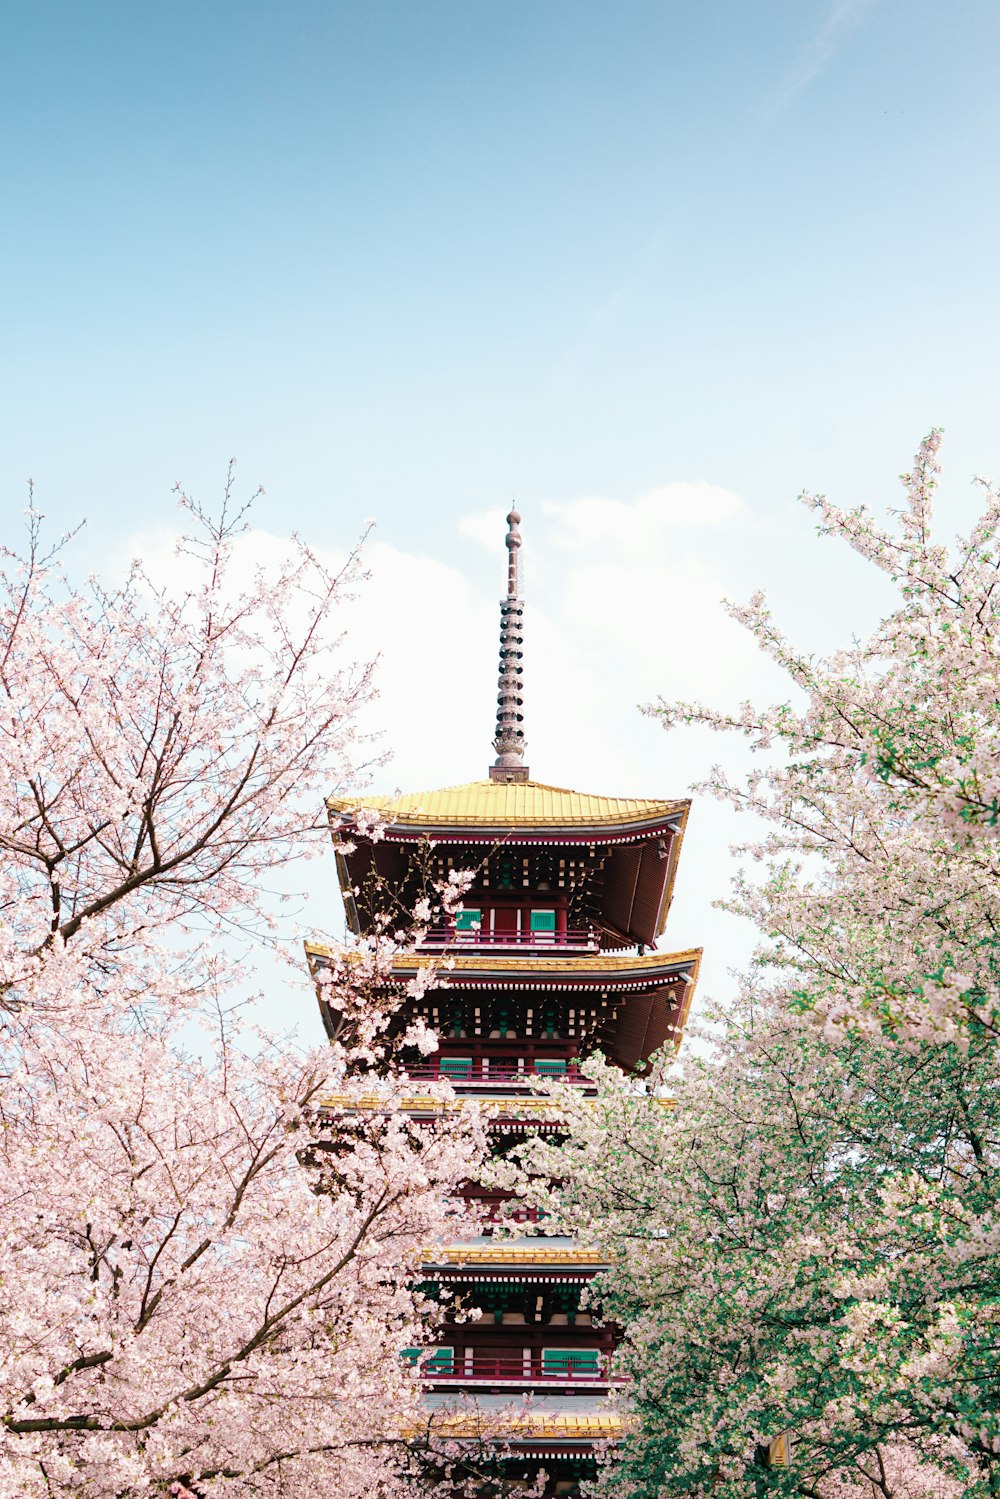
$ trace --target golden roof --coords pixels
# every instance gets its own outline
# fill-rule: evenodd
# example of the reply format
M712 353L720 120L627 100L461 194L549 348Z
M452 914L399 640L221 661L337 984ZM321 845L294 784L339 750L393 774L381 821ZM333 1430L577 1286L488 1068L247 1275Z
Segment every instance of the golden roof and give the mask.
M620 1436L626 1428L626 1423L620 1415L592 1413L580 1415L565 1413L530 1412L517 1417L515 1429L519 1434L526 1434L534 1438L542 1436L560 1437L591 1436L603 1439L609 1439Z
M620 1414L593 1412L586 1413L554 1412L529 1410L512 1412L509 1421L497 1435L501 1441L505 1433L515 1440L535 1442L544 1437L555 1441L576 1439L611 1440L619 1438L632 1423ZM429 1414L423 1423L408 1425L403 1430L403 1436L413 1437L425 1435L429 1427L436 1435L456 1438L477 1438L483 1435L483 1416L474 1413L446 1410Z
M378 813L392 827L425 831L438 828L503 829L534 827L548 829L621 828L661 823L687 814L688 800L660 800L599 796L531 781L513 782L484 780L433 790L390 797L331 798L327 804L331 813L349 815L363 807Z
M422 1257L425 1264L494 1265L604 1265L608 1263L607 1256L590 1247L576 1246L558 1248L545 1246L544 1240L540 1238L537 1247L499 1243L493 1246L448 1246L426 1250Z
M628 955L600 953L558 956L553 952L494 956L487 952L455 955L453 950L445 954L408 952L398 954L393 960L393 968L406 972L428 966L439 968L445 980L454 975L483 973L514 976L530 982L549 974L597 974L611 977L654 976L666 970L698 966L702 953L702 948L678 953L655 952ZM322 956L323 952L319 945L307 944L308 953Z
M401 972L409 972L429 966L439 969L445 983L451 976L485 974L515 977L530 982L550 974L604 975L610 978L653 977L665 971L687 968L695 970L689 976L695 982L703 949L671 953L653 951L645 954L585 953L563 956L554 952L495 956L487 952L457 955L450 949L443 952L402 952L393 957L392 968ZM305 950L309 959L322 959L330 955L331 948L324 943L305 942Z
M481 1107L490 1118L510 1118L532 1122L536 1113L560 1109L558 1099L531 1093L499 1096L476 1094L457 1094L449 1099L425 1094L405 1094L397 1100L400 1108L407 1113L455 1113L471 1106ZM387 1097L373 1093L361 1095L337 1094L323 1095L318 1106L321 1110L357 1112L385 1110L387 1106ZM645 1101L656 1107L670 1108L674 1107L672 1098L639 1094Z

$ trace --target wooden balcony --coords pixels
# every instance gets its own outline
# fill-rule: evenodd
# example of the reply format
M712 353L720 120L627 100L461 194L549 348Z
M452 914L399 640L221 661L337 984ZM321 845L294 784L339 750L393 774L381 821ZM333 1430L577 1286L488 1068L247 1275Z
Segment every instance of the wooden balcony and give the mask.
M477 1090L501 1089L507 1091L514 1089L527 1089L530 1080L544 1080L571 1084L586 1090L596 1091L596 1083L579 1073L576 1059L568 1059L564 1065L539 1059L534 1063L521 1066L510 1064L495 1064L486 1056L468 1058L433 1057L426 1061L409 1065L406 1073L414 1082L447 1081L462 1088L472 1087Z
M475 1353L451 1362L442 1358L442 1354L451 1350L435 1350L421 1367L422 1380L427 1386L454 1390L465 1388L478 1391L535 1388L549 1391L560 1388L603 1390L622 1381L621 1377L609 1375L607 1357L583 1352L576 1355L568 1354L557 1360L547 1360L543 1357L500 1357Z

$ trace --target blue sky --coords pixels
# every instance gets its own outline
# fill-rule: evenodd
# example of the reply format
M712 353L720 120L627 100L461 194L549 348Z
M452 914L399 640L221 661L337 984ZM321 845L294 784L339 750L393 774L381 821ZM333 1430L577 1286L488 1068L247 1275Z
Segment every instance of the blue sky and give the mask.
M946 427L945 535L969 520L974 472L1000 476L998 255L999 11L993 0L614 0L432 0L66 4L8 5L0 22L0 180L3 190L0 474L9 522L16 523L29 473L56 524L88 517L81 562L154 547L174 521L173 480L211 495L234 452L248 488L266 486L258 523L342 551L370 514L378 519L372 591L356 640L386 659L380 724L397 754L390 778L404 785L481 775L487 759L502 546L488 544L512 493L519 499L537 645L528 676L532 765L543 779L674 795L718 749L666 741L633 707L658 691L730 694L769 686L716 605L764 585L792 630L820 650L869 625L886 599L861 567L818 541L794 497L805 486L847 501L895 502L894 478L932 424ZM725 828L705 811L675 945L716 931L706 905L725 881ZM427 688L422 662L443 660L474 689ZM622 534L580 527L593 497L612 507ZM680 483L737 497L677 511ZM664 491L667 522L651 524L649 494Z

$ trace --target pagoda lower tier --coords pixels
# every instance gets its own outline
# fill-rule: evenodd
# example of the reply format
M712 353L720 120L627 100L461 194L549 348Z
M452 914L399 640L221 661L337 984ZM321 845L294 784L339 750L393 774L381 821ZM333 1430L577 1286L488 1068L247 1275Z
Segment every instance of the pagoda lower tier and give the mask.
M602 1322L585 1294L592 1279L607 1267L595 1249L547 1234L532 1211L472 1182L462 1195L481 1212L482 1238L428 1249L421 1289L464 1313L445 1317L433 1349L409 1352L420 1364L427 1405L436 1412L435 1425L468 1421L470 1441L477 1435L473 1412L508 1423L500 1469L515 1487L546 1469L548 1495L571 1495L596 1470L597 1446L620 1433L620 1418L606 1404L614 1388L612 1357L619 1330ZM396 955L391 976L402 987L432 964L429 987L402 1007L400 1024L421 1017L438 1038L438 1050L425 1058L415 1055L407 1070L412 1088L402 1103L411 1116L432 1126L448 1106L436 1089L422 1095L420 1086L446 1079L454 1091L456 1108L472 1097L488 1108L491 1151L500 1155L531 1134L561 1133L559 1100L537 1093L538 1080L557 1081L593 1093L584 1064L598 1049L644 1089L657 1051L674 1049L680 1041L697 977L700 953L569 952L544 938L514 954L496 951L474 939L453 949L446 963L429 947ZM522 1220L531 1236L515 1241L491 1238L491 1222ZM319 989L326 1029L334 1035L339 1023ZM314 970L322 969L326 949L314 945L308 950Z
M475 1240L430 1248L420 1288L464 1313L444 1319L434 1349L417 1352L427 1404L444 1423L470 1421L469 1436L476 1436L469 1410L510 1422L504 1440L503 1476L517 1483L547 1471L549 1495L571 1495L596 1469L597 1446L620 1433L620 1418L606 1406L614 1387L612 1357L619 1329L603 1322L585 1295L592 1279L609 1267L595 1249L547 1233L532 1211L472 1182L462 1195L481 1212L482 1236ZM582 1065L599 1048L643 1089L656 1051L679 1043L697 976L700 953L565 954L538 946L513 956L486 951L460 951L420 998L406 1002L407 1022L419 1015L439 1037L439 1050L407 1068L412 1088L402 1102L408 1113L431 1128L444 1110L477 1098L489 1112L488 1131L492 1154L503 1154L531 1134L561 1134L560 1102L537 1092L538 1080L566 1082L584 1093L597 1091ZM392 975L404 985L436 958L418 949L395 958ZM533 1220L529 1237L517 1240L491 1238L491 1221ZM455 1104L443 1102L437 1090L421 1094L421 1083L449 1081ZM310 949L312 965L322 967L323 948ZM325 1009L324 1018L332 1033L338 1018Z
M580 1303L591 1279L607 1267L595 1252L558 1236L534 1238L496 1243L483 1239L430 1253L426 1267L428 1292L442 1291L480 1311L479 1320L444 1326L440 1345L424 1362L425 1403L447 1421L459 1390L467 1407L504 1423L504 1456L497 1466L507 1482L534 1481L541 1467L548 1473L547 1494L576 1494L581 1481L596 1473L595 1443L617 1437L622 1421L606 1407L612 1377L609 1366L618 1330L602 1324L593 1309Z

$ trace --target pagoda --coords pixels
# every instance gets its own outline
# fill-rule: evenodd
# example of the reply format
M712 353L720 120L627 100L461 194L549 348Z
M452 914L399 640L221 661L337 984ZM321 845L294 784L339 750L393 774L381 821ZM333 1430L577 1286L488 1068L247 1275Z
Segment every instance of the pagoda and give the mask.
M524 760L523 683L523 613L519 573L520 517L513 509L507 518L508 588L501 605L501 643L495 758L486 780L383 799L330 800L329 812L348 924L357 935L370 932L389 891L409 909L428 877L445 881L452 870L475 871L454 920L429 929L419 946L395 959L393 975L404 981L448 954L442 982L404 1005L401 1023L420 1016L439 1038L439 1050L406 1069L416 1087L407 1107L431 1120L440 1103L420 1096L420 1082L448 1079L457 1094L491 1102L490 1137L499 1153L530 1132L559 1132L553 1102L532 1092L531 1079L548 1078L590 1090L579 1064L596 1049L637 1081L649 1076L653 1053L680 1040L695 986L700 953L656 951L669 909L689 802L591 795L534 781ZM606 1266L594 1249L532 1226L521 1239L491 1237L491 1221L515 1208L480 1187L469 1185L484 1214L480 1239L428 1250L426 1281L480 1309L480 1319L447 1324L424 1368L427 1404L448 1407L460 1395L489 1411L529 1398L504 1457L505 1476L530 1480L544 1467L550 1494L572 1494L595 1467L595 1444L615 1438L621 1420L605 1408L615 1334L580 1298L588 1282ZM379 814L379 837L371 838L362 809ZM331 1035L335 1022L320 994L322 1015Z

